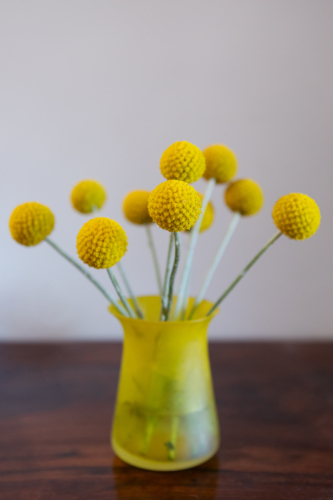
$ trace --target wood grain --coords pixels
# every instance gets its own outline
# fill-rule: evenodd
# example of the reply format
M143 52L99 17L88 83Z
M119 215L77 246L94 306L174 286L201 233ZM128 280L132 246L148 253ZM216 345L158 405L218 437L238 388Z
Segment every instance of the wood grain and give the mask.
M0 345L0 500L7 500L105 500L119 499L170 500L176 499L271 500L333 500L333 343L211 343L211 357L221 430L221 445L218 455L205 464L191 470L171 473L159 473L140 470L125 464L113 454L109 444L109 437L121 352L120 344L65 344Z

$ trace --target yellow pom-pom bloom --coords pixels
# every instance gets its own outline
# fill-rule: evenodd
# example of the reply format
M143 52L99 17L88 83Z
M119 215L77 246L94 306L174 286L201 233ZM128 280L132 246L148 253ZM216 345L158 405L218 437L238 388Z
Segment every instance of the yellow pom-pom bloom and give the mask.
M71 200L73 207L77 210L82 213L91 213L95 209L101 209L106 199L106 192L103 186L98 182L94 180L83 180L76 185L73 189L71 193Z
M80 259L91 267L98 268L110 268L119 261L127 251L127 237L125 232L121 226L115 221L108 218L99 217L90 220L83 225L77 236L77 252Z
M16 207L11 214L9 221L9 226L10 232L14 240L23 245L28 246L36 245L45 239L52 231L54 227L55 221L54 215L48 207L36 202L28 202Z
M215 215L214 211L214 207L211 201L209 201L204 214L203 217L199 232L201 232L207 230L212 224L214 220L214 215ZM199 193L198 193L201 199L202 201L204 197L204 195L200 193Z
M320 210L316 202L307 195L299 193L291 193L291 194L283 196L275 203L272 214L274 222L279 230L284 234L292 239L301 240L308 238L315 234L320 224L321 217Z
M228 148L224 145L217 144L219 145L212 145L206 148L203 152L203 154L206 160L206 169L203 175L205 179L215 178L217 183L224 183L230 181L235 175L237 171L237 159L234 153Z
M199 195L194 188L185 182L176 180L169 180L157 186L152 192L148 201L148 209L153 221L157 223L162 229L166 229L170 232L176 232L188 230L193 226L200 216L201 210L201 200Z
M149 214L148 209L148 199L151 192L144 190L136 190L128 193L123 202L123 211L126 218L131 222L135 224L145 224L153 222Z
M160 162L160 169L163 176L169 180L180 180L188 183L192 183L198 180L203 174L205 170L205 157L198 147L186 141L182 141L180 142L176 142L167 148L162 155Z
M225 192L225 201L227 205L232 211L240 213L243 216L248 216L253 215L259 211L262 207L264 202L264 197L262 189L257 183L250 179L240 179L230 184Z

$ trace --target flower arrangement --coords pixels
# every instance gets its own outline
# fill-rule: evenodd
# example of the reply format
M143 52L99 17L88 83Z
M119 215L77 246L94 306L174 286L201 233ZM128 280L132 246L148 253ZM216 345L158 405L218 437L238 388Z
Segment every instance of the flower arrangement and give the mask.
M320 210L315 201L305 194L293 193L281 197L274 205L272 215L277 231L213 304L204 299L206 292L240 219L255 215L263 208L264 194L259 184L251 179L234 179L238 169L236 155L224 145L212 145L203 150L188 142L175 142L165 150L160 160L160 170L166 180L150 191L136 190L127 194L123 202L123 213L127 220L145 228L155 271L159 293L158 297L136 297L121 262L127 250L128 242L126 233L119 223L106 217L99 217L95 214L105 203L107 196L104 187L94 180L85 180L78 183L71 192L71 202L74 209L83 214L93 214L93 218L84 223L77 236L77 254L82 263L71 257L50 238L55 222L54 215L48 207L36 202L25 203L16 207L10 216L9 229L14 240L25 246L33 246L45 241L85 276L104 296L110 304L110 310L123 323L127 345L124 350L122 374L120 380L113 435L113 447L119 456L133 465L154 470L174 470L193 466L206 460L215 453L218 445L218 428L206 344L206 331L219 306L268 248L283 235L295 240L304 240L314 235L320 224ZM210 200L214 189L225 183L224 202L233 214L228 229L223 236L196 296L190 298L190 287L193 257L200 232L207 230L214 222L214 207ZM164 276L161 274L151 230L153 223L170 233L169 244ZM113 298L109 293L89 272L87 268L106 269L118 299ZM189 244L177 294L175 294L175 280L180 260L182 231L189 235ZM201 177L208 181L205 194L198 193L192 184ZM127 297L115 274L116 266L127 293Z
M192 319L198 306L203 299L224 252L241 217L252 216L260 211L264 202L263 192L259 184L250 179L233 180L238 168L236 156L227 146L219 144L210 146L201 151L197 146L182 140L171 145L163 152L160 162L160 171L166 180L150 192L146 190L136 190L127 194L123 202L123 213L128 221L145 227L152 255L161 301L160 321ZM30 202L17 206L11 214L9 225L12 237L21 244L29 247L46 241L96 285L121 314L134 318L143 319L143 314L120 262L127 250L127 235L117 222L104 217L97 217L86 222L77 235L77 253L82 262L90 267L107 270L120 302L115 301L89 273L55 244L49 237L54 227L55 219L50 209L40 203ZM292 239L301 240L311 237L318 229L320 222L320 211L315 201L305 194L292 193L280 198L273 207L272 217L278 231L250 262L236 279L219 298L207 314L211 314L264 252L283 234ZM214 220L214 209L210 200L214 187L219 184L227 184L224 194L224 202L234 214L228 229L207 272L201 287L187 316L192 261L199 233L209 228ZM85 214L95 214L104 204L107 197L105 188L96 180L82 180L71 191L71 202L74 209ZM171 233L165 276L163 281L150 228L153 223ZM190 243L175 308L171 315L175 279L180 257L181 244L179 234L184 231L190 231ZM126 298L112 270L116 263L133 305ZM206 194L199 193L190 185L201 177L208 181Z

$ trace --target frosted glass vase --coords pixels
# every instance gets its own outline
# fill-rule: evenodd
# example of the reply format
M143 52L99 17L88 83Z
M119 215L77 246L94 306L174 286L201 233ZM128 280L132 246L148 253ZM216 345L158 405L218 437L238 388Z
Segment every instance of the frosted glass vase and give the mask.
M212 304L206 300L199 306L192 321L159 322L160 306L160 296L148 296L137 299L144 314L144 320L127 318L119 314L115 308L111 306L109 311L120 320L124 330L124 343L116 406L112 430L112 445L116 454L127 463L148 470L168 471L190 468L206 461L216 453L219 445L219 431L208 352L207 330L212 317L204 317ZM191 299L189 306L194 303Z

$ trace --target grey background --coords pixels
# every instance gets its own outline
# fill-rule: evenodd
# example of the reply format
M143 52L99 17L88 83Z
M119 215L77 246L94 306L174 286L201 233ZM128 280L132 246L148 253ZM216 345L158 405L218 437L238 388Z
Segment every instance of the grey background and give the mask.
M265 192L265 207L260 214L241 222L207 295L214 300L255 253L276 232L270 214L274 203L282 195L291 192L305 192L317 201L322 211L322 225L315 237L302 243L281 238L226 300L219 315L211 325L210 338L332 338L332 183L333 35L332 24L333 4L332 0L247 0L213 1L184 0L160 2L150 0L30 1L2 0L0 6L0 161L1 168L0 225L1 236L0 339L109 339L121 337L121 327L107 311L105 299L77 271L55 254L46 243L30 248L21 247L9 237L8 217L17 204L34 200L49 205L57 217L53 239L74 256L76 235L87 217L74 212L69 203L69 194L74 184L85 178L95 178L106 186L109 200L100 214L119 221L128 233L129 249L123 261L135 290L140 294L156 293L156 286L144 231L125 222L121 209L122 198L132 189L151 189L164 180L159 171L159 159L165 148L176 140L186 140L203 148L212 143L224 143L236 152L239 162L239 177L251 177L262 185ZM192 284L196 290L232 215L222 204L223 189L218 187L213 197L217 215L214 227L201 236L195 259L196 274ZM154 232L161 263L164 267L168 235L155 226ZM96 275L109 287L107 272L96 271ZM206 182L200 181L193 186L203 192Z

